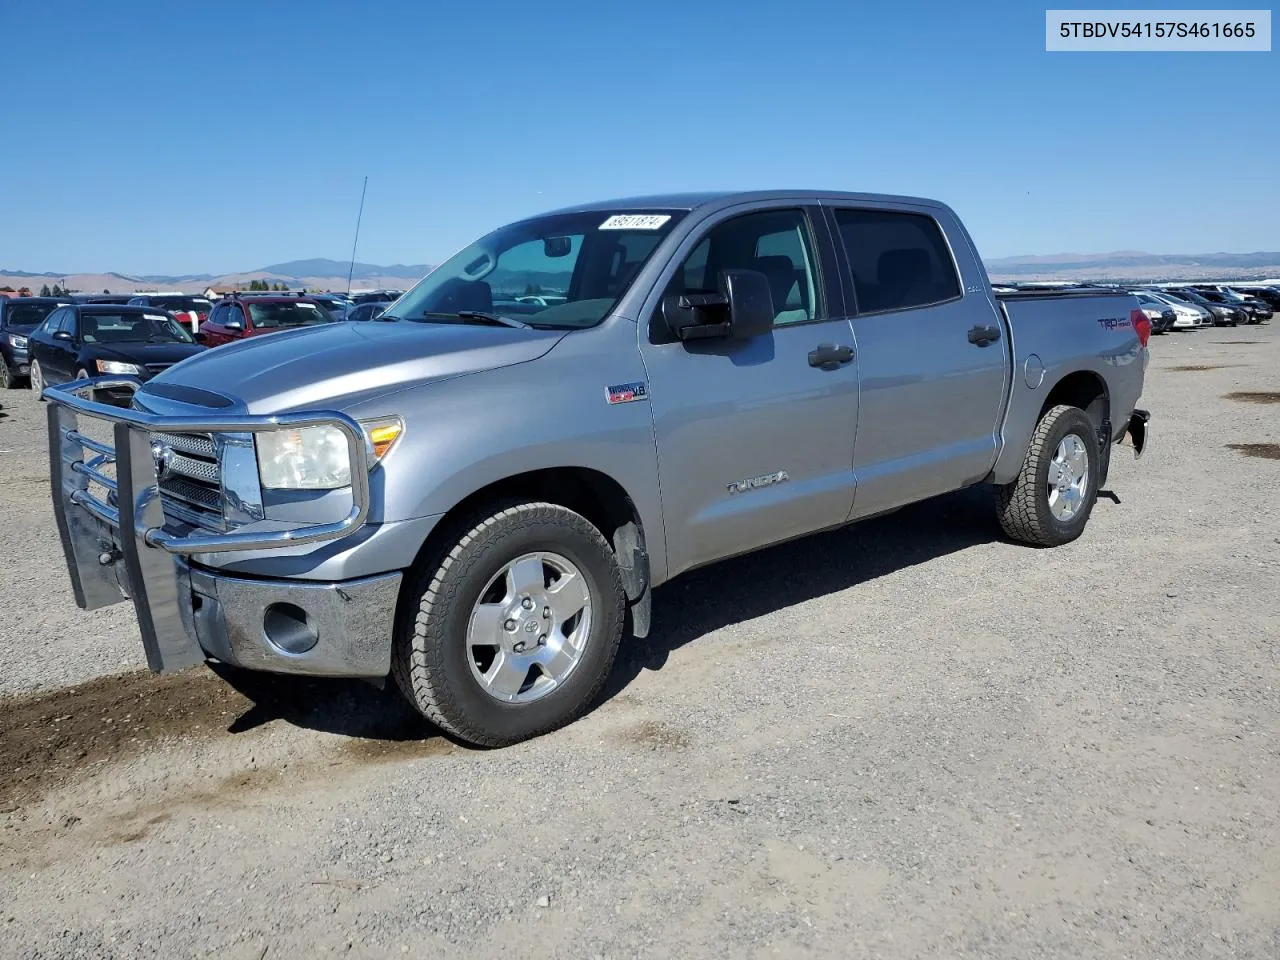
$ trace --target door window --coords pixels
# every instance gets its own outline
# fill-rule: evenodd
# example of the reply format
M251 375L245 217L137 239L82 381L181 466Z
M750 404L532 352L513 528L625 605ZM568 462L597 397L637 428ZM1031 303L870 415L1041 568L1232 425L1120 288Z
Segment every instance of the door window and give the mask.
M774 326L810 321L823 316L815 267L814 247L805 213L800 210L766 210L730 219L714 226L683 262L668 287L667 295L687 293L717 293L721 270L744 269L760 272L768 279L775 313Z
M930 216L892 211L844 208L833 211L852 273L859 314L872 313L928 306L959 298L961 289L955 265L938 224Z

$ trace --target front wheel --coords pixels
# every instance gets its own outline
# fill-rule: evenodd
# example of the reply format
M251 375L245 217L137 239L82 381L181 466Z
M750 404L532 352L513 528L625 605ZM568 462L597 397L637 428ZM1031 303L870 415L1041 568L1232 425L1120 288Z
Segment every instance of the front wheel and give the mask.
M16 387L16 382L18 378L13 372L4 358L0 355L0 389L8 390Z
M1096 499L1099 480L1099 462L1096 426L1086 413L1077 407L1058 404L1045 413L1033 434L1021 471L1015 480L999 489L997 504L998 519L1003 530L1011 539L1038 546L1056 546L1075 540L1083 532Z
M615 555L600 531L582 516L562 506L539 502L513 502L486 510L459 526L459 535L444 546L445 554L426 561L406 584L393 654L393 674L400 689L429 720L461 739L482 746L501 746L540 735L578 718L596 699L614 662L623 629L625 596Z
M43 392L45 388L45 383L42 369L38 360L32 359L29 368L30 386L35 395L37 400L43 400Z

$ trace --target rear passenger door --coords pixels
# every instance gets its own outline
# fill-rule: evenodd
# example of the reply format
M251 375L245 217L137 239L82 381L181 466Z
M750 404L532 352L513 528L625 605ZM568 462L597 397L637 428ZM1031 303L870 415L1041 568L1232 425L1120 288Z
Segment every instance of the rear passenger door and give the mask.
M967 245L954 253L937 219L927 209L833 206L828 214L846 264L845 277L857 308L853 322L860 366L860 420L854 451L857 492L851 517L865 516L978 482L991 470L999 450L999 425L1009 380L1008 339L984 284L971 276L967 295L957 263L957 252L973 271L978 268ZM971 330L996 332L998 339L973 342Z
M711 339L680 341L671 336L657 302L651 310L647 332L642 324L641 352L648 374L648 396L654 419L670 576L698 565L844 522L853 501L852 449L858 409L857 366L839 282L830 239L819 209L783 205L720 215L684 240L665 272L658 295L716 293L723 269L750 269L765 274L772 290L775 319L771 332L746 340ZM809 355L825 343L838 358L825 362Z

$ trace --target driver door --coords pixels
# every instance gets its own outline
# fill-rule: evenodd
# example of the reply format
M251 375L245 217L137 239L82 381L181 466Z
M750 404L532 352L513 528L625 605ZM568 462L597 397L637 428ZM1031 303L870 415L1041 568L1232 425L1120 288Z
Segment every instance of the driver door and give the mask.
M715 292L722 269L750 269L766 274L776 313L771 333L750 339L673 340L659 310L651 321L648 342L641 344L655 429L670 576L685 569L845 522L854 498L853 447L858 411L858 372L829 234L818 211L790 206L769 206L734 215L725 215L684 242L666 276L664 296ZM844 360L822 363L810 354L828 345Z

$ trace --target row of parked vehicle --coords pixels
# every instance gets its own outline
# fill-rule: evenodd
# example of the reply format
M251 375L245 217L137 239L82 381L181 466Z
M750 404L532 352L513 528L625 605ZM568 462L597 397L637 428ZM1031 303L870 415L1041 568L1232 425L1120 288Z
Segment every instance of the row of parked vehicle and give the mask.
M1148 287L1133 290L1146 314L1152 320L1153 334L1205 326L1234 326L1242 324L1259 324L1270 320L1276 309L1280 309L1280 286L1254 285L1243 286L1196 284L1196 285Z
M381 290L349 297L336 294L236 293L215 302L200 296L168 294L115 295L111 294L0 298L0 387L9 389L28 384L39 393L45 386L100 375L130 376L145 380L194 353L245 338L313 324L375 320L403 291ZM102 393L101 400L121 400L128 391Z
M1235 285L1221 284L1177 284L1151 285L1128 288L1127 292L1137 297L1143 312L1152 323L1152 333L1161 334L1175 330L1186 330L1207 326L1232 326L1268 322L1280 305L1280 283ZM997 291L1081 287L1116 286L1112 284L1039 282L1019 284L1007 287L996 286Z

